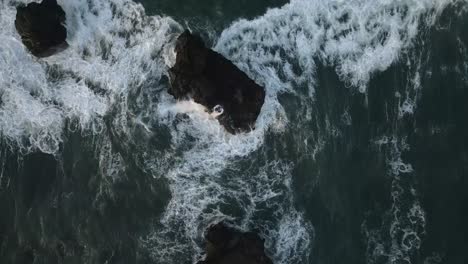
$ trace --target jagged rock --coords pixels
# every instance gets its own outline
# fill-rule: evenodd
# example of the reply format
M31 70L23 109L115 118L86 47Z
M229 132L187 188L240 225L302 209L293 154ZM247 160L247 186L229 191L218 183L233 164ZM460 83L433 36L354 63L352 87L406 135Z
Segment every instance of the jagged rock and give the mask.
M196 102L203 105L212 111L217 112L219 121L230 133L235 133L252 130L264 102L265 94L264 88L257 84L231 62L218 53L206 47L203 42L198 36L192 35L189 31L185 31L177 40L175 50L177 54L176 63L170 70L171 87L168 92L177 99L184 99L191 98Z
M269 257L265 254L264 242L256 233L250 232L242 232L230 227L223 223L219 223L209 227L205 235L206 243L206 258L196 264L271 264L273 263Z
M50 56L64 49L69 46L66 41L67 33L66 29L64 25L65 21L65 13L62 8L58 5L56 0L44 0L40 3L31 3L26 6L19 6L17 9L17 13L15 23L16 28L22 39L23 44L29 49L32 54L38 57L45 57Z

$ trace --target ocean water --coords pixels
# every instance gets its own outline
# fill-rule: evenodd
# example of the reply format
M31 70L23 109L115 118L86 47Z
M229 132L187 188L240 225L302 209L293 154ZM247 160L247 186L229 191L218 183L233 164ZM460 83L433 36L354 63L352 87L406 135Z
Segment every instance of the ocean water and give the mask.
M468 2L461 0L300 0L201 1L58 0L66 14L69 49L45 59L37 59L26 51L14 27L16 6L28 0L1 0L0 5L0 182L0 263L194 263L203 256L203 231L211 223L224 220L244 230L254 230L264 237L268 254L276 264L407 264L465 264L468 260ZM228 58L266 89L266 99L254 131L231 136L199 105L191 101L175 101L167 92L169 67L175 62L174 41L186 27L200 34L208 45Z

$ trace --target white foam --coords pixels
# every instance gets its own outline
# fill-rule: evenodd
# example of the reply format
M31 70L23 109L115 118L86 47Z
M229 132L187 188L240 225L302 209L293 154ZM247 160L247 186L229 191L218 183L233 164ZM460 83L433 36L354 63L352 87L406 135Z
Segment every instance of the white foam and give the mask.
M362 0L334 1L294 0L282 7L269 10L265 15L253 20L240 20L234 23L220 35L215 49L233 61L251 77L266 88L266 100L253 132L233 136L226 133L211 119L194 111L186 112L190 119L174 122L176 113L163 112L167 116L166 123L174 126L172 133L174 146L187 146L182 158L168 176L171 181L171 190L173 197L161 223L169 230L175 226L180 226L185 240L195 252L199 252L198 239L206 224L215 219L236 217L221 210L222 205L242 200L250 201L243 205L246 211L241 220L248 228L255 208L263 203L270 204L277 219L262 224L258 218L253 225L260 228L271 243L268 248L273 251L275 263L308 263L291 256L308 256L310 240L313 236L312 227L301 229L300 226L307 226L300 213L289 207L290 201L275 202L278 197L289 197L290 192L284 183L282 192L277 192L271 184L291 177L290 171L282 169L269 173L269 177L261 172L250 174L245 170L228 179L222 178L235 168L235 160L249 159L263 144L265 132L283 133L288 127L288 117L278 99L280 95L286 93L300 97L302 101L313 102L315 65L316 61L335 66L340 78L363 93L373 73L385 70L399 59L402 53L411 47L420 27L430 26L439 13L450 1L427 0L413 1L368 1ZM395 244L396 250L390 252L383 246L375 252L395 256L402 252L401 259L405 258L419 246L417 242L420 234L412 232L421 225L423 212L419 210L417 223L413 226L403 222L410 218L396 219L393 223L394 229L404 233L402 244ZM403 162L400 154L405 145L398 145L400 152L394 152L388 162L391 173L395 177L394 212L399 211L399 176L413 172L411 165ZM315 146L307 144L313 157L324 147L320 137ZM339 136L339 131L328 121L328 127L334 136ZM166 251L157 254L166 256L179 253L178 248L173 253ZM403 110L410 112L410 104L403 104ZM392 138L382 144L398 144ZM392 239L398 242L400 235L392 234ZM270 163L264 169L274 167L279 167ZM416 200L412 208L419 208ZM345 115L345 124L351 122ZM300 109L298 113L311 111ZM253 182L245 179L247 174ZM310 107L306 102L301 107ZM255 190L256 183L262 186Z
M215 49L227 56L259 83L267 87L267 103L261 113L269 118L259 118L271 127L277 121L276 114L284 110L276 105L278 95L284 93L296 94L301 97L314 97L314 84L315 62L318 60L326 64L334 65L341 79L362 92L366 91L367 84L373 73L386 70L391 64L395 63L403 52L412 45L423 15L428 26L434 22L428 18L434 18L449 1L383 1L292 1L284 7L270 10L263 16L251 21L243 20L237 21L221 35ZM307 254L305 248L298 249L301 239L310 239L310 231L294 237L295 221L290 220L281 229L296 239L286 239L278 244L275 261L279 263L302 263L293 259L286 248L299 250L303 254ZM401 223L401 228L396 223L401 219L396 219L394 223L395 229L402 230L409 227L402 240L408 242L398 247L404 258L418 246L416 242L419 234L415 235L412 228ZM388 163L394 177L412 172L412 166L403 162L398 152ZM340 136L340 131L326 119L327 130L334 136ZM323 147L323 141L319 140L315 146L310 146L314 157ZM408 100L406 104L402 104L402 111L411 112L411 106ZM387 249L382 247L377 254L386 254ZM349 125L352 121L344 115L344 122ZM297 87L307 87L306 94ZM390 254L396 256L400 251L393 250ZM394 206L399 206L399 201L395 200ZM400 199L397 194L394 199ZM303 221L298 216L297 221Z
M374 142L386 156L389 169L388 176L391 177L391 190L392 204L390 209L385 213L380 216L382 223L380 227L369 227L365 220L362 225L362 229L367 241L366 257L369 264L378 263L383 263L382 260L386 263L397 263L402 262L411 263L412 256L420 249L423 237L425 233L426 221L425 213L420 203L417 191L411 187L411 178L413 171L411 164L403 163L401 154L409 149L405 139L399 139L395 136L385 136Z
M434 252L431 256L429 256L424 260L424 264L438 264L442 263L443 257L438 253Z
M154 244L158 250L154 250L154 257L163 262L173 261L178 256L192 252L195 261L202 251L199 243L205 228L211 223L222 220L232 220L245 230L259 229L266 239L267 247L273 254L274 259L279 263L297 263L301 260L305 260L310 250L313 229L294 208L291 187L291 167L283 162L273 162L266 164L258 171L257 161L253 167L240 169L234 164L221 164L222 159L207 156L210 149L215 151L215 155L220 153L208 146L206 151L197 151L198 159L194 156L185 157L177 168L169 172L172 198L161 221L163 228L157 232L145 242ZM173 241L173 231L185 247L168 247ZM279 216L266 219L258 216L264 214ZM195 154L195 151L189 151L187 155ZM228 168L228 172L221 170ZM232 208L239 208L231 212Z
M252 21L240 20L224 31L216 47L220 51L236 61L244 69L253 74L264 83L269 76L264 74L265 68L275 68L278 76L285 76L288 82L307 83L312 91L315 60L334 65L342 80L364 92L372 74L386 69L400 57L401 53L411 46L421 24L421 18L429 25L434 22L438 14L453 0L421 0L399 1L381 0L377 1L359 0L341 0L319 1L294 0L282 8L269 10L266 15ZM293 74L290 65L298 65L300 70Z
M250 21L244 20L237 21L222 33L214 49L231 59L250 76L266 88L265 103L252 133L228 134L203 107L192 102L178 102L158 87L160 79L174 62L173 41L182 28L170 18L144 15L143 6L127 0L59 0L67 15L68 49L47 59L36 59L25 50L13 25L16 1L7 0L0 3L0 97L0 134L26 151L39 150L49 153L58 153L66 120L77 120L81 128L97 135L102 131L103 116L114 110L112 118L113 129L125 136L122 140L136 142L146 140L132 135L132 124L139 124L149 136L154 136L157 124L169 128L171 143L167 150L152 150L150 145L141 152L143 170L168 178L172 197L154 233L143 242L154 249L154 258L161 263L171 263L182 255L192 253L194 260L201 251L200 242L204 230L209 223L223 219L231 219L244 229L257 229L268 238L268 247L277 263L306 263L313 238L313 228L294 207L290 185L294 164L267 153L262 147L267 133L284 133L288 128L288 115L277 98L285 93L300 97L304 102L301 107L308 108L313 101L315 61L334 65L342 80L364 92L373 73L387 69L412 44L423 16L428 25L451 0L346 0L294 0L281 8L271 9L263 16ZM112 153L104 141L100 161L102 173L114 178L121 174L122 157ZM397 151L388 161L394 178L412 172L411 165L403 162ZM324 148L324 140L317 135L317 143L305 140L307 147L313 157ZM417 244L405 243L402 252L413 251ZM156 87L153 94L138 90L146 85ZM421 219L417 203L409 212ZM379 140L383 146L396 144L394 139ZM136 114L128 107L136 95ZM388 248L377 246L375 252L387 254ZM311 120L310 109L299 109L307 114L304 119ZM409 104L402 104L402 111L410 112ZM346 125L352 121L344 114ZM412 232L407 232L406 238L412 237ZM262 213L268 215L268 220L263 218Z
M1 2L0 17L0 38L3 44L0 54L0 94L2 101L0 108L0 133L22 149L28 151L39 150L49 153L57 152L62 141L63 128L66 120L78 120L81 128L95 130L94 134L99 134L101 129L96 127L95 122L103 117L112 105L124 102L129 92L149 79L158 80L165 69L163 58L153 55L162 51L174 32L180 30L179 26L169 18L157 17L147 17L142 6L127 0L97 1L58 1L67 15L66 20L68 35L67 41L71 46L61 53L45 59L37 59L27 52L14 28L14 21L16 13L15 6L18 2L26 3L31 1L8 1ZM116 15L112 11L113 7L117 11Z

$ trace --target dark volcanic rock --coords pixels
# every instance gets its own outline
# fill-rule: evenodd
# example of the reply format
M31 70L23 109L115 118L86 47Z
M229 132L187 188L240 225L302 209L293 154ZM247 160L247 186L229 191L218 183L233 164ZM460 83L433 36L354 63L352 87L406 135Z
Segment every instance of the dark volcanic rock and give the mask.
M264 89L248 77L245 73L240 70L231 62L218 53L211 50L205 47L203 41L198 37L193 35L188 31L186 31L178 37L175 49L177 54L176 63L170 70L171 86L169 92L177 99L191 98L196 102L203 105L212 111L223 112L218 117L219 122L231 133L252 130L264 102L265 94Z
M34 55L38 57L45 57L50 56L59 51L65 49L68 45L66 41L67 33L65 26L64 28L65 18L65 14L62 8L58 5L56 0L43 0L43 3L31 3L26 6L19 6L17 9L17 13L15 23L16 28L21 37L24 44L31 52Z
M217 224L209 227L206 234L206 259L197 263L200 264L271 264L273 263L265 253L264 242L256 233L250 232L242 232L229 227L222 223Z

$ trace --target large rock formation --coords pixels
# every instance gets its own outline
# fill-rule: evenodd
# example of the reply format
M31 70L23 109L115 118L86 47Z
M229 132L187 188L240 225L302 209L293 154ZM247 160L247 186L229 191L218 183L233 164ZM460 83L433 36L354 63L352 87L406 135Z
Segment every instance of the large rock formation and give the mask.
M61 50L65 49L68 45L66 41L67 33L65 26L64 28L65 18L65 13L62 8L58 5L56 0L43 0L42 3L31 3L26 6L19 6L17 9L17 13L15 23L16 28L21 37L24 44L31 52L34 55L38 57L46 57L52 55Z
M193 35L188 31L186 31L178 37L175 49L177 56L175 65L170 69L171 87L168 92L178 99L184 99L191 98L196 102L203 105L212 111L218 112L218 120L229 132L234 133L252 130L259 114L265 98L265 92L263 88L257 84L231 62L218 53L211 50L205 47L203 41L198 37Z
M197 263L198 264L272 264L272 262L265 253L264 242L256 233L250 232L242 232L229 227L223 223L219 223L209 227L206 234L206 259Z

